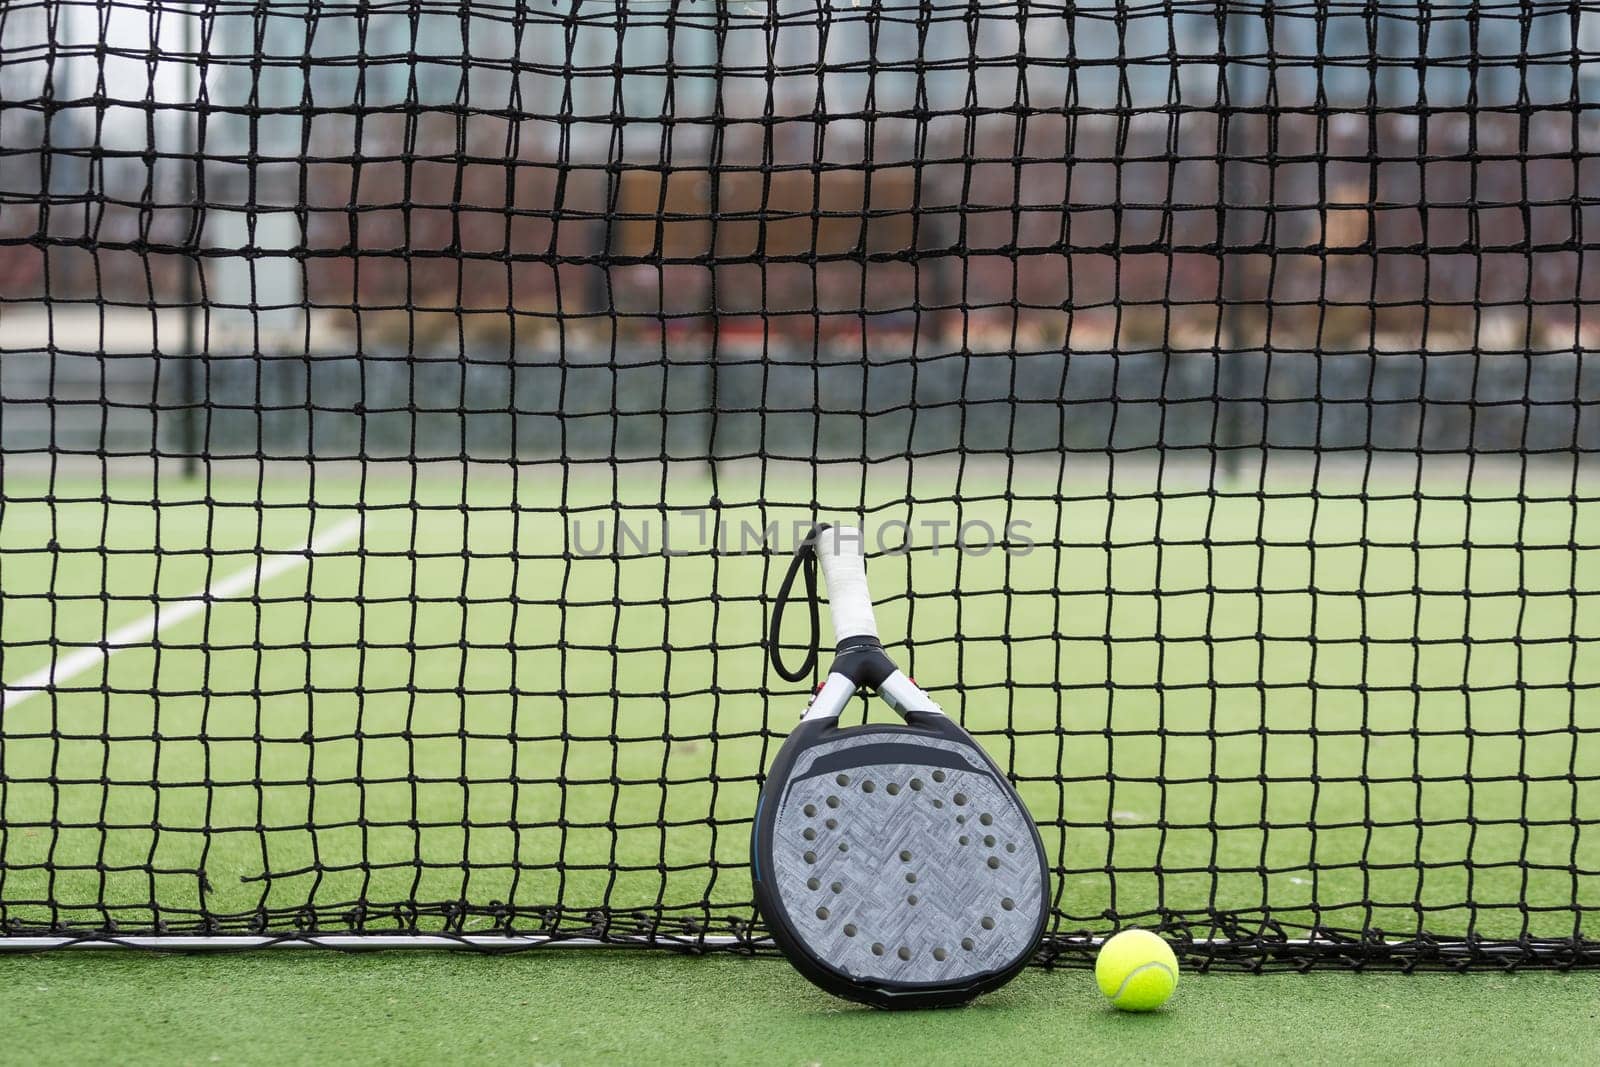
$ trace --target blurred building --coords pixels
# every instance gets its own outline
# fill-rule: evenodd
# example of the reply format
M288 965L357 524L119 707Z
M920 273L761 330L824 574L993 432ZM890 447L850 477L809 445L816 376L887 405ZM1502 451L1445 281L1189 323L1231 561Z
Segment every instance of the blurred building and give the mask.
M305 142L348 129L355 119L422 109L541 117L531 135L575 156L660 155L663 133L703 152L713 112L732 119L823 114L843 129L871 114L894 122L923 102L935 112L961 106L1132 111L1215 104L1227 56L1234 102L1273 100L1280 106L1382 107L1491 108L1600 103L1600 5L1541 0L1495 6L1454 0L1426 3L1241 4L1227 17L1212 3L1134 4L1112 0L988 3L960 0L571 0L538 4L492 0L405 4L273 2L200 7L192 41L210 107L205 112L206 153L220 192L254 179L256 198L292 200L295 169L273 165L303 155ZM20 137L28 100L92 95L103 74L108 103L137 102L151 92L145 52L173 79L189 53L179 42L185 4L159 5L160 19L125 4L104 21L87 5L16 0L0 20L0 98L13 102L2 138ZM111 27L115 57L96 51L101 25ZM261 165L244 177L252 152Z
M48 67L47 60L48 30L43 4L19 4L0 17L0 102L43 101ZM0 194L20 194L39 191L40 167L37 159L18 152L38 147L44 139L43 107L14 106L5 107L0 133L0 173Z
M555 169L578 176L561 190L566 250L581 256L618 243L599 234L610 160L633 164L630 187L608 198L647 222L664 196L688 215L706 215L704 169L732 161L752 174L763 151L778 162L876 164L965 156L973 125L1002 131L1013 114L1102 116L1156 137L1187 109L1279 107L1304 126L1333 113L1332 135L1361 146L1375 107L1413 123L1421 114L1497 114L1503 132L1521 119L1531 147L1567 135L1600 104L1600 4L1537 0L1493 6L1467 1L1237 5L1226 15L1214 3L994 2L968 0L492 0L395 4L285 0L269 3L113 5L16 0L0 10L0 148L0 194L25 197L52 192L52 227L88 227L83 207L96 199L133 204L149 184L166 227L187 231L191 181L199 184L209 306L246 324L291 323L304 298L308 228L359 201L364 224L394 225L382 204L449 202L451 161L476 169L479 196L498 160L517 153L531 187L511 192L530 227L554 217L554 190L534 186ZM381 165L412 153L446 160L382 184ZM661 193L648 181L652 167L687 180ZM809 202L810 186L778 195L778 204ZM919 195L937 205L956 193L924 187ZM875 198L906 175L876 177ZM528 250L546 241L542 230L517 247ZM1150 203L1171 202L1170 191L1152 190Z
M1211 4L1133 5L1086 0L1064 15L1062 3L977 5L964 0L731 0L635 0L526 5L509 0L465 0L459 7L277 4L220 8L209 17L207 78L216 106L252 104L267 115L213 115L212 134L242 151L252 135L271 155L294 154L305 131L299 110L372 114L412 106L540 115L549 121L538 135L576 155L659 155L663 133L682 138L685 149L709 140L703 120L715 110L733 119L823 113L835 121L908 112L922 99L935 112L961 106L1100 109L1211 105L1219 99L1220 56L1232 56L1232 93L1250 104L1271 95L1281 106L1384 107L1487 108L1600 101L1600 52L1599 11L1549 0L1493 7L1457 0L1428 4L1242 5L1230 27Z

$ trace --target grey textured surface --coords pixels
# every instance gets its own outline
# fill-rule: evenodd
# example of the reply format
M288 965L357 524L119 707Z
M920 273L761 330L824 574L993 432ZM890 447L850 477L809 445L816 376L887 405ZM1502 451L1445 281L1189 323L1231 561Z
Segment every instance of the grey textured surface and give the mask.
M930 754L930 763L892 762L837 768L831 761L871 750L846 740L809 750L797 765L775 819L773 853L777 894L795 932L815 954L851 976L907 982L956 981L1006 967L1028 950L1046 896L1027 815L969 748L944 739L898 736L893 742L941 750ZM935 765L949 760L947 753L958 755L967 769Z

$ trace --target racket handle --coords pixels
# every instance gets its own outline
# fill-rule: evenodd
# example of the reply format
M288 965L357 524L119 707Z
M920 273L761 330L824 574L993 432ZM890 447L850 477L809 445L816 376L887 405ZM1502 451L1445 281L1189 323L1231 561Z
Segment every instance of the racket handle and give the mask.
M815 550L825 578L836 641L841 644L853 637L878 637L866 575L862 533L858 528L833 526L821 532Z

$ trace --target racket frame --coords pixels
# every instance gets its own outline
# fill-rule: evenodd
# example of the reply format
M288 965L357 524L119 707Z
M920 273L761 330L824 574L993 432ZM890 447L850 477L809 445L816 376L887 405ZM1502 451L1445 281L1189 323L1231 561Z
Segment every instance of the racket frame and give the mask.
M757 905L781 951L800 972L818 986L838 996L884 1008L938 1007L960 1004L1006 983L1028 964L1043 936L1050 909L1042 905L1027 948L1006 966L951 981L913 982L849 975L814 953L790 924L774 877L763 876L776 870L772 850L781 797L773 784L788 782L795 761L810 748L846 737L893 741L907 736L938 737L959 743L978 755L1024 814L1028 811L1005 774L976 741L888 657L877 635L858 533L834 527L835 537L818 537L816 551L828 583L828 596L837 642L835 660L769 770L752 826L752 878ZM870 688L902 718L903 723L839 727L840 714L864 688ZM1049 900L1049 870L1036 826L1030 817L1025 820L1039 867L1042 902Z

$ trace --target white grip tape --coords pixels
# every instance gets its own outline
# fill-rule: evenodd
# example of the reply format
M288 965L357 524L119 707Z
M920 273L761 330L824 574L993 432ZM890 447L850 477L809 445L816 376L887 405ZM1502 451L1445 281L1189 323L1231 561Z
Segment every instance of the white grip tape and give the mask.
M842 643L849 637L878 637L866 575L861 531L853 527L833 526L821 532L817 539L816 551L825 579L836 641Z

